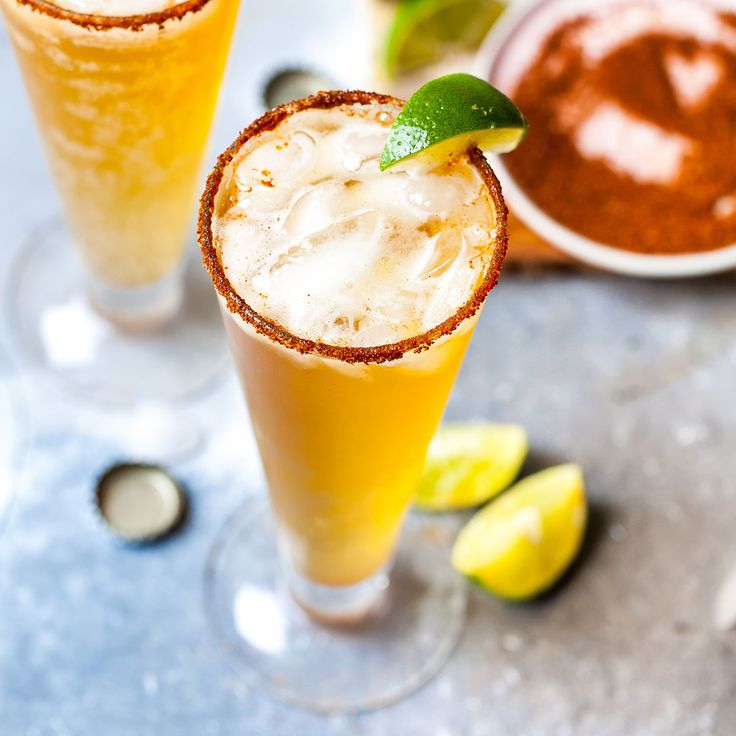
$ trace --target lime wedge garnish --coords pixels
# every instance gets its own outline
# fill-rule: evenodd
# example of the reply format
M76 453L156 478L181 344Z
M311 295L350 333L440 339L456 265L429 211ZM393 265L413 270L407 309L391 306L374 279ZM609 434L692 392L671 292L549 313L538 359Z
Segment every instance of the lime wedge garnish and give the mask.
M471 578L490 593L507 600L526 600L537 596L552 587L561 577L576 557L583 539L587 516L587 510L583 474L577 465L563 465L546 470L522 480L501 497L493 501L476 514L460 533L453 549L453 564L458 571Z
M526 118L510 99L486 82L469 74L457 73L438 78L427 83L412 95L393 123L382 154L380 169L384 170L410 157L427 158L434 162L441 161L475 146L486 152L502 153L513 150L523 138L528 128Z
M423 475L414 500L415 506L424 511L447 511L479 506L507 488L517 477L528 451L528 441L526 431L521 426L485 423L445 424L430 443Z
M437 61L447 54L456 51L472 50L478 47L491 27L505 8L505 4L496 0L404 0L399 4L388 34L385 49L384 63L387 74L392 78Z

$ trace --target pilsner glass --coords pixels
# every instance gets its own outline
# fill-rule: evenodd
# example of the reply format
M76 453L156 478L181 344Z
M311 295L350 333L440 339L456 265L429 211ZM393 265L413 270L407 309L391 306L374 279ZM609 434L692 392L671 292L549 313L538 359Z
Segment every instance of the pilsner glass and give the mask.
M230 347L247 401L266 476L278 543L276 549L266 513L251 502L228 523L209 557L206 599L214 626L241 663L258 672L279 695L316 710L348 711L380 706L411 691L436 672L450 654L463 624L465 583L450 569L447 542L436 526L410 521L396 555L397 538L422 469L427 446L437 427L484 301L496 282L506 249L506 212L498 182L479 150L474 150L430 172L378 172L378 158L389 127L403 103L393 98L361 92L332 92L279 107L251 125L220 158L210 178L200 208L199 236L205 264L218 291Z
M196 318L170 320L180 309L183 287L183 258L201 164L237 12L238 0L103 2L99 0L0 0L7 25L33 107L48 161L61 198L70 235L83 267L83 275L75 271L66 249L57 247L63 235L51 228L34 251L21 253L19 274L14 274L14 321L25 345L41 364L63 374L72 385L100 398L119 399L171 396L197 386L213 368L194 356L190 367L180 353L216 348ZM81 312L80 292L85 292L94 311Z

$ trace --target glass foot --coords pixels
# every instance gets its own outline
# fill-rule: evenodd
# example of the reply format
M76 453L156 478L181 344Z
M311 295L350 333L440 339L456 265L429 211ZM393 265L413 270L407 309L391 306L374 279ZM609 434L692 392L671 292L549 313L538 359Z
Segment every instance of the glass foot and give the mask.
M61 222L55 220L36 231L22 250L8 276L7 310L10 331L21 355L31 366L61 383L64 388L84 398L107 404L128 404L146 401L173 401L202 389L226 369L228 362L221 320L209 280L200 265L192 258L183 276L183 300L179 281L163 280L153 298L143 290L126 306L135 323L122 327L101 314L115 307L122 296L94 289L90 295L97 308L93 308L88 298L87 280ZM174 316L155 326L150 326L173 312Z
M281 570L291 597L314 619L319 619L322 623L350 625L359 623L370 616L380 616L387 599L387 593L390 583L389 570L382 570L369 578L355 585L340 587L321 585L310 581L297 573L292 566L282 564Z
M452 654L462 630L465 616L467 590L465 581L450 567L450 550L455 530L438 518L408 517L390 577L377 576L373 582L380 593L380 605L371 607L370 614L358 622L334 624L310 618L294 600L284 580L277 553L275 532L266 499L257 497L246 502L227 522L210 552L205 575L205 603L208 619L220 644L238 670L246 679L257 679L277 697L310 710L333 714L379 709L410 694L436 674Z

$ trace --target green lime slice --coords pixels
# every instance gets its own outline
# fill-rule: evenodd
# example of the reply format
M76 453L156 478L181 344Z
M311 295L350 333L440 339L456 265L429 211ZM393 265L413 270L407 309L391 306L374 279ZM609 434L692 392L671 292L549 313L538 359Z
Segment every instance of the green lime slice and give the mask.
M577 465L562 465L544 471L522 480L502 496L490 503L475 515L460 533L453 549L453 565L461 573L471 578L487 591L503 599L515 601L531 599L546 591L558 581L576 557L583 540L587 516L587 505L582 471Z
M404 0L399 5L388 33L384 54L384 66L389 77L393 78L435 62L454 51L472 50L478 47L489 30L505 8L505 3L495 0Z
M464 72L444 76L428 82L413 94L392 125L383 152L380 165L382 171L410 157L425 158L436 163L476 146L485 152L503 153L513 150L525 136L528 126L526 118L511 100L485 81Z
M508 487L516 478L528 453L528 441L526 431L521 426L485 423L458 423L444 425L430 443L424 470L414 501L415 506L421 510L437 512L476 507L486 502Z

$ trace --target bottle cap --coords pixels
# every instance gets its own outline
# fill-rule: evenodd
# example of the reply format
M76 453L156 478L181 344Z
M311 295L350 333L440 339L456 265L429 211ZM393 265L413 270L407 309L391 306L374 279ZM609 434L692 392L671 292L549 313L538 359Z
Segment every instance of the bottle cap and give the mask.
M277 71L269 78L263 89L262 95L264 104L268 109L284 103L307 97L321 90L333 89L339 86L329 77L320 73L304 68L288 68Z
M172 476L159 466L139 463L125 463L114 465L106 471L98 481L95 498L98 512L106 524L120 537L130 542L143 543L156 541L166 536L179 527L184 518L187 503L183 489Z

